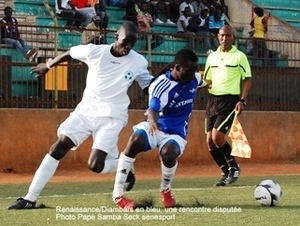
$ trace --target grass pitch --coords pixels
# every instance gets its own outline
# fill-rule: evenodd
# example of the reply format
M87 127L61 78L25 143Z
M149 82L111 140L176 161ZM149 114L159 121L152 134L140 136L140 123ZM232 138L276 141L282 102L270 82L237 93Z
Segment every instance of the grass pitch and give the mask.
M160 179L150 180L138 180L132 192L125 193L127 197L133 199L142 206L149 206L145 208L138 208L133 211L124 212L115 207L112 201L112 195L113 181L69 183L48 183L37 202L46 204L46 208L30 210L7 210L7 207L19 197L26 194L29 184L8 185L0 185L0 209L1 226L30 225L129 225L170 225L174 226L181 225L197 226L216 225L220 226L231 225L259 225L299 225L300 203L300 184L299 175L294 176L242 177L234 185L216 188L212 186L218 178L201 178L183 179L175 178L173 185L173 192L178 204L175 208L167 209L163 208L160 198L159 187ZM281 202L275 207L262 207L254 200L253 193L256 185L263 179L272 179L278 182L282 187L283 195Z

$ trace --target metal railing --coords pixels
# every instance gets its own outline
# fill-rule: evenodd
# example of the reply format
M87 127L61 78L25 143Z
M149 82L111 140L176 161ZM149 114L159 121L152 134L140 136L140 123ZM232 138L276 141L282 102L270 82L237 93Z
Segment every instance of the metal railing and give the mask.
M73 45L81 44L81 31L66 31L64 28L55 26L39 26L19 25L22 32L22 37L32 46L38 49L39 54L36 62L28 62L13 46L1 44L0 53L0 107L5 108L74 108L81 99L85 84L87 68L85 64L74 60L65 63L58 66L52 71L42 78L35 78L35 76L30 74L30 68L39 62L43 62L66 50ZM272 60L271 58L261 59L263 58L255 59L249 55L249 60L252 66L253 82L252 88L248 102L247 109L251 110L284 111L300 111L299 79L300 73L300 41L278 40L267 40L268 49L280 51L280 57L275 61L276 66L265 66L264 61ZM134 48L138 52L145 56L149 62L149 69L152 74L156 74L164 65L172 60L176 51L187 46L192 37L195 43L194 48L199 57L200 70L204 69L205 62L207 55L203 43L203 37L199 36L190 37L174 34L159 33L154 35L164 36L164 43L150 51L150 45L146 45L146 39L139 39ZM147 108L147 98L142 92L135 82L129 90L129 95L131 99L131 103L130 108ZM207 97L206 91L200 91L195 101L195 109L204 109ZM242 38L238 38L235 43L242 51L246 52L247 46L247 42L252 39ZM110 43L114 42L115 30L107 30L107 38ZM259 63L254 65L254 61Z

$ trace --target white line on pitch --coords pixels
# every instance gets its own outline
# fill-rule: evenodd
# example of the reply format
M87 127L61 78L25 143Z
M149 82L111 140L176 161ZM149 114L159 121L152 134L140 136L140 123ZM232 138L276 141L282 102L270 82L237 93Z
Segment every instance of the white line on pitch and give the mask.
M112 192L108 192L104 193L92 193L84 194L86 193L81 194L67 195L57 195L41 196L38 198L58 198L69 197L82 196L86 196L105 195L112 195ZM172 191L199 191L204 190L219 189L217 188L172 188ZM151 192L155 192L159 191L159 187L158 189L141 190L126 192L127 193L142 193ZM226 190L227 189L240 189L249 188L253 188L256 186L233 186L229 187L225 187ZM0 198L0 200L15 199L20 198L18 197L3 197L5 198ZM224 188L224 187L222 188L223 190Z

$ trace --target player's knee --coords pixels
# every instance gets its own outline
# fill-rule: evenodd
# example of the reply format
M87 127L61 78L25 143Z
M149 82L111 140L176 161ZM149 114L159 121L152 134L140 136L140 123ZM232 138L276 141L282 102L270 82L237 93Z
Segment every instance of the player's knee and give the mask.
M90 170L96 173L101 173L104 168L104 161L90 160L88 162L88 166Z
M124 154L130 157L134 157L140 152L144 150L145 146L145 141L144 137L139 134L135 134L135 132L130 138L129 142L127 146L124 151Z
M163 163L166 167L173 167L176 163L178 154L175 152L168 149L162 149L160 153L160 156Z
M63 148L63 147L60 142L57 142L51 146L49 151L49 155L53 157L54 159L59 160L63 158L68 151L68 149Z

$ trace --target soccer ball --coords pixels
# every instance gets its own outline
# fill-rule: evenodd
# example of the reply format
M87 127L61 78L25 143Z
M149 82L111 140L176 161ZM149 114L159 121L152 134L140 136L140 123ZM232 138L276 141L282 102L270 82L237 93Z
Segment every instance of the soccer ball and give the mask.
M282 196L282 190L279 184L276 182L270 179L266 179L266 180L261 181L256 187L254 191L254 196L256 201L260 204L264 206L273 206L277 205L280 201Z

